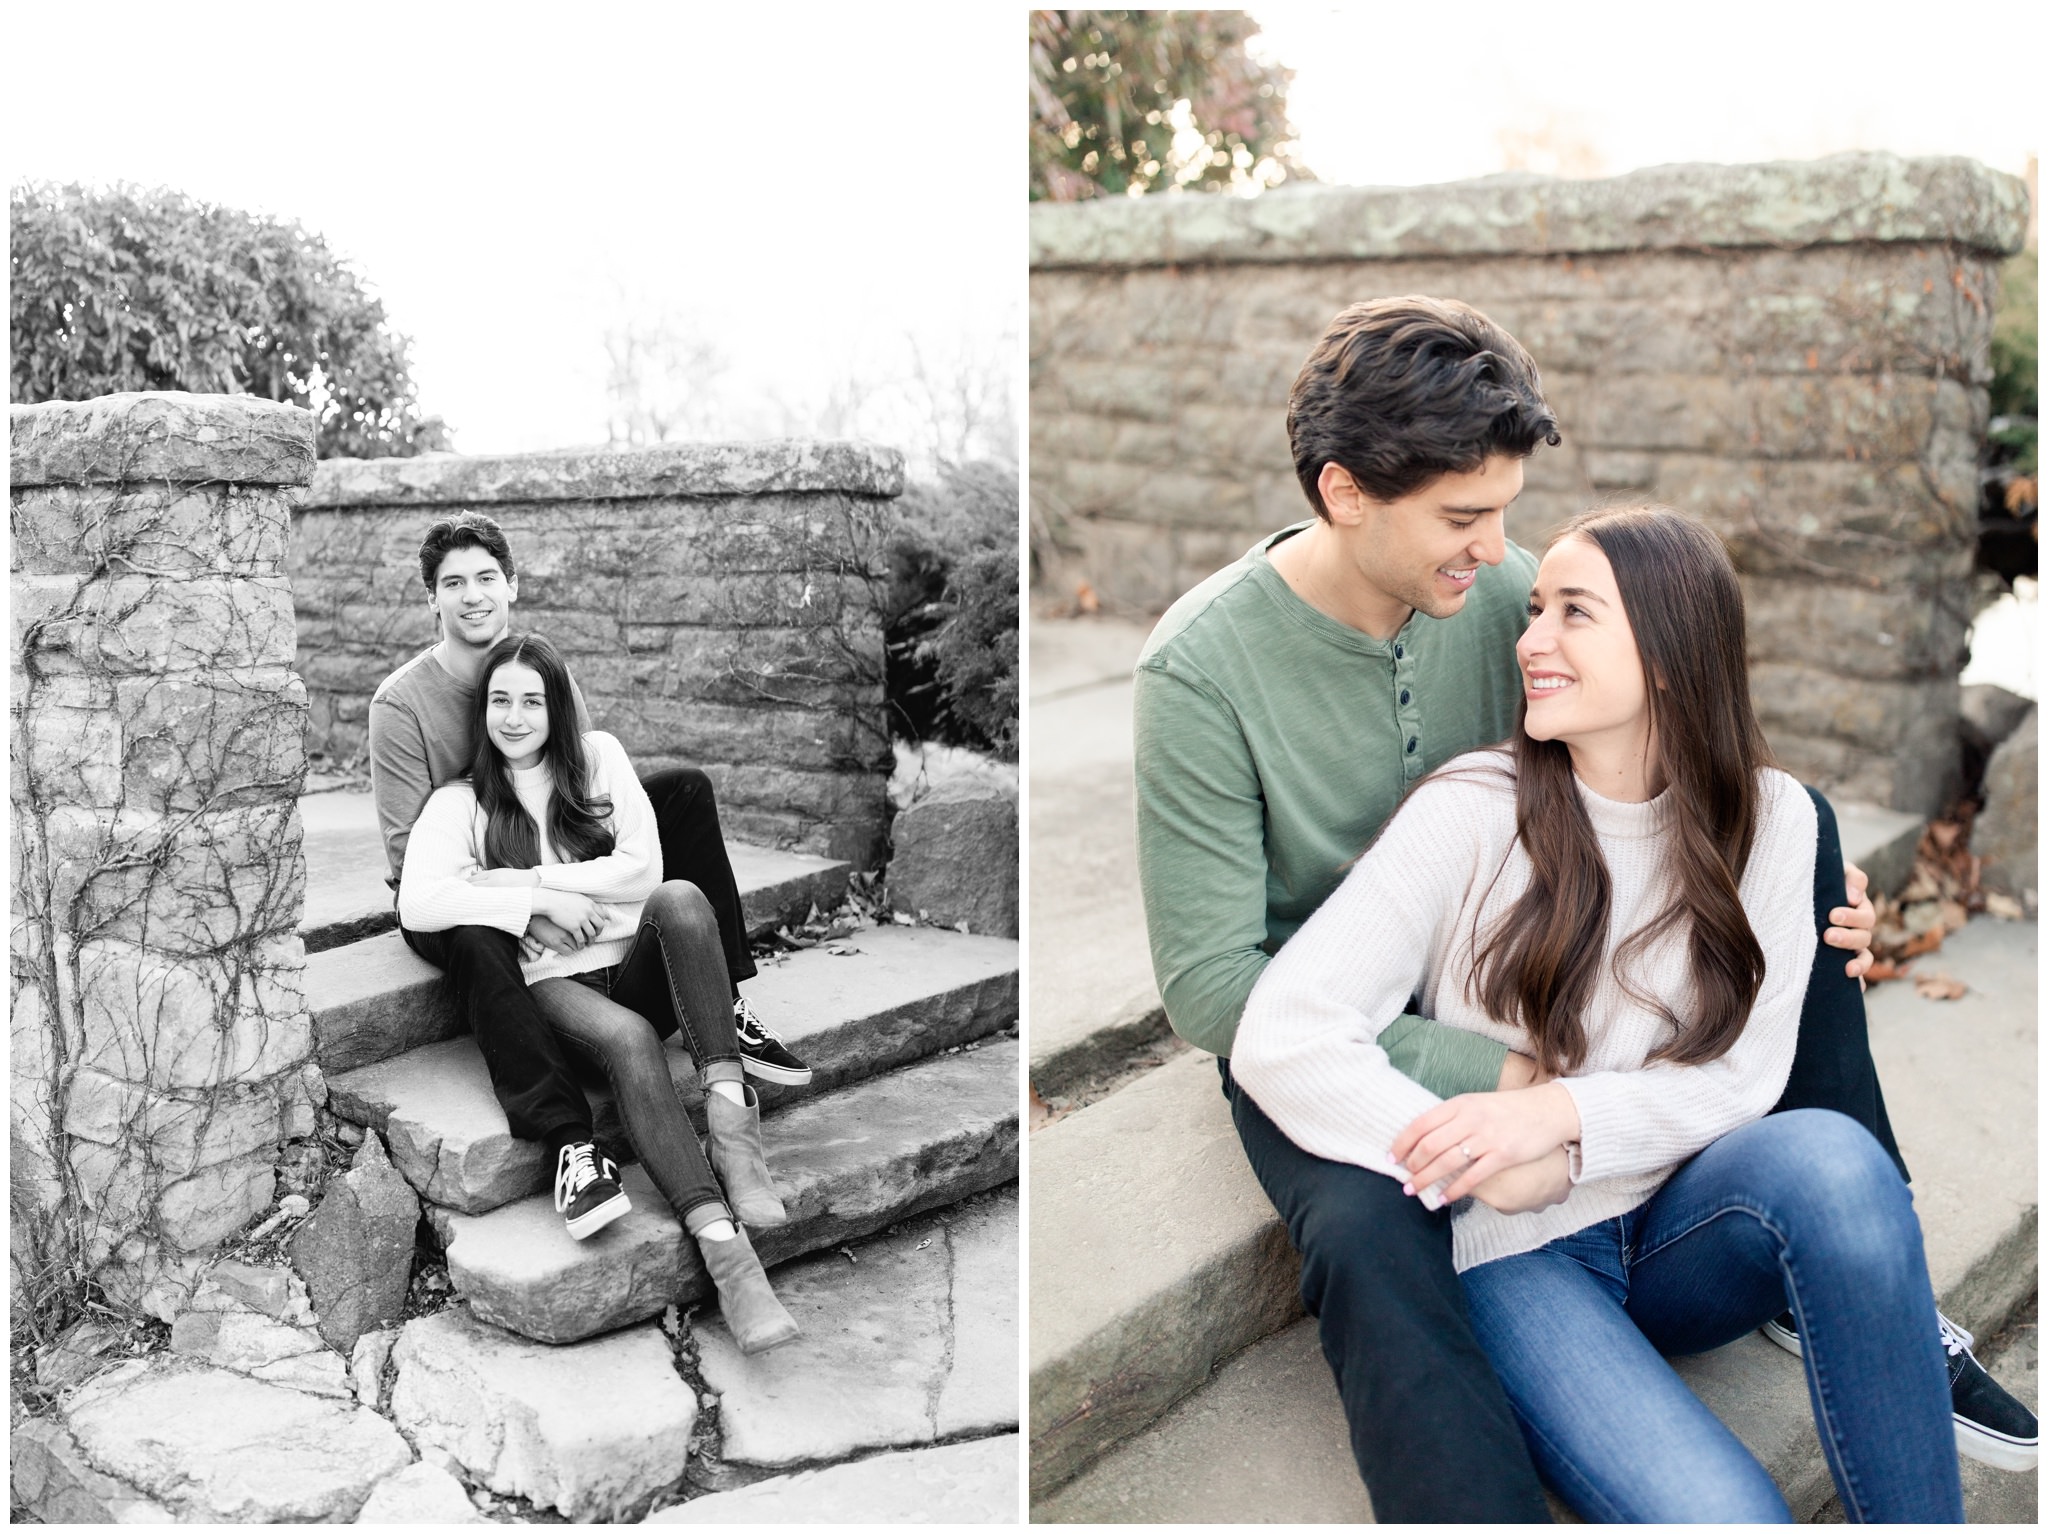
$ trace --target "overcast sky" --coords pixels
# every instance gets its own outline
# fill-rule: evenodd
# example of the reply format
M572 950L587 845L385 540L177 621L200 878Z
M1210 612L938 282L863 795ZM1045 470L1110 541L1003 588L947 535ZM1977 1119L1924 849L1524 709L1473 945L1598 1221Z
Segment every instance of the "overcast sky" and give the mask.
M1343 183L1413 185L1484 175L1506 168L1505 149L1518 140L1532 156L1527 168L1559 172L1555 149L1589 153L1597 173L1614 174L1662 163L1807 158L1855 149L1886 149L1905 154L1963 154L2019 175L2041 142L2042 7L2037 0L1993 0L1964 7L1743 0L1679 7L1563 0L1547 5L1465 0L1454 8L1417 5L1319 6L1278 3L1250 7L1263 30L1262 50L1297 71L1289 105L1306 161L1321 179Z
M605 329L629 315L704 336L730 359L723 395L814 403L849 378L900 378L909 337L937 373L1017 354L1023 325L1025 11L1005 5L749 9L637 4L567 8L365 4L322 9L215 3L95 6L90 13L18 6L9 16L8 176L169 184L199 197L298 219L354 262L412 343L423 406L448 418L464 452L527 451L605 439ZM1694 8L1682 33L1655 7L1561 3L1543 7L1466 2L1447 23L1437 7L1257 6L1266 49L1298 71L1290 105L1307 161L1326 180L1412 185L1494 172L1516 146L1532 168L1619 172L1650 163L1817 155L1854 147L1969 154L2016 172L2038 145L2040 32L2014 0L1891 21L1882 11L1799 3Z
M811 399L848 374L896 368L906 335L938 366L958 352L1017 354L1024 278L1023 11L989 8L406 5L295 6L204 4L12 8L8 21L7 154L9 177L165 183L197 197L298 219L354 262L413 345L423 407L448 418L463 452L519 451L605 440L603 330L621 314L672 319L713 339L734 363L722 387Z

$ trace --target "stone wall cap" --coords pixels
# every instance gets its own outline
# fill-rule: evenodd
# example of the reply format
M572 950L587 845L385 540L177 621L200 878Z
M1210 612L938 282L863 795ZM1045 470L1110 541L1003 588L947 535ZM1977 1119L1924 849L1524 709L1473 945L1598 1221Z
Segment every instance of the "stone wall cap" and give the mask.
M1810 246L1865 242L1939 242L2008 256L2022 248L2029 204L2024 181L1970 159L1860 152L1807 161L1663 165L1605 179L1581 181L1516 172L1427 187L1375 187L1298 183L1251 198L1188 193L1031 206L1030 257L1033 270L1211 264L1357 261L1491 255L1550 255L1632 250Z
M15 488L71 484L234 482L297 487L312 481L315 459L314 415L299 406L251 396L164 391L116 393L84 401L58 401L10 406L10 485Z
M599 449L492 456L438 454L402 459L329 459L319 465L305 507L465 505L542 501L577 501L674 496L706 497L832 491L882 497L900 496L904 481L903 454L895 448L844 439L784 439L743 442L666 444L658 447L616 451Z

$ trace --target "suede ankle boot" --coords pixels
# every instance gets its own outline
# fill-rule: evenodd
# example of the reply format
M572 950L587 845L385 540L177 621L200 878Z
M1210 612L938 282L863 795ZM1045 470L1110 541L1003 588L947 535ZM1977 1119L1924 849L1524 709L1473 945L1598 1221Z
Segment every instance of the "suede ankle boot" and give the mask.
M745 1106L734 1104L721 1091L708 1090L705 1098L710 1140L709 1158L737 1220L754 1228L769 1228L787 1223L788 1216L765 1165L757 1094L749 1087L744 1089L748 1100Z
M753 1355L794 1340L800 1334L798 1325L776 1297L744 1230L736 1227L734 1236L722 1241L698 1237L699 1248L718 1293L723 1318L742 1354Z

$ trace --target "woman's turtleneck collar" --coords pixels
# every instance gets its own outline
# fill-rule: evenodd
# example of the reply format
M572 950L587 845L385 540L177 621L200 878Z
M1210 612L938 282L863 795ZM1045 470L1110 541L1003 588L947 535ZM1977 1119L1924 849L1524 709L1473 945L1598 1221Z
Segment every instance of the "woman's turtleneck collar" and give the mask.
M1602 838L1639 839L1658 835L1667 828L1674 810L1673 794L1668 786L1648 801L1630 802L1607 798L1589 787L1574 775L1574 780L1592 826Z
M521 769L507 768L507 776L515 792L530 792L551 783L551 770L544 758L530 767Z

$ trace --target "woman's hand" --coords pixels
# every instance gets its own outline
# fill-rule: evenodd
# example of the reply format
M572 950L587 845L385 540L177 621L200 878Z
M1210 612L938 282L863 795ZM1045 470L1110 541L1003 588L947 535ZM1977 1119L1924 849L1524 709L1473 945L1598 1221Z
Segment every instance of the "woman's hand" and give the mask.
M1561 1146L1537 1160L1506 1168L1479 1183L1472 1191L1474 1197L1500 1212L1511 1214L1539 1210L1560 1203L1568 1196L1571 1186L1567 1151Z
M536 914L530 917L527 929L518 940L522 958L528 961L538 960L548 951L563 953L573 952L584 945L578 938L544 916Z
M608 920L609 908L587 896L575 892L551 889L543 886L533 890L532 915L551 921L571 939L570 952L594 942Z
M1506 1169L1538 1160L1580 1136L1576 1103L1563 1086L1553 1082L1514 1091L1461 1094L1420 1115L1393 1142L1390 1153L1410 1173L1403 1189L1410 1194L1452 1178L1442 1197L1448 1204L1473 1192L1479 1184Z
M1847 975L1860 981L1875 959L1871 951L1875 918L1874 907L1867 897L1868 875L1855 865L1845 863L1845 877L1848 905L1832 909L1829 913L1830 925L1822 935L1827 944L1850 952L1851 956L1846 966Z
M537 869L517 869L507 868L479 869L471 871L466 877L471 886L486 888L534 888L540 883Z

